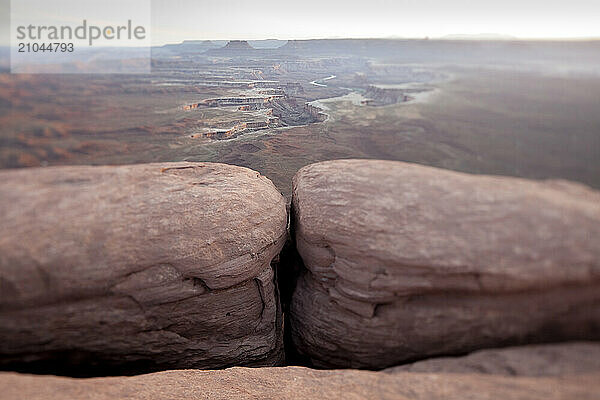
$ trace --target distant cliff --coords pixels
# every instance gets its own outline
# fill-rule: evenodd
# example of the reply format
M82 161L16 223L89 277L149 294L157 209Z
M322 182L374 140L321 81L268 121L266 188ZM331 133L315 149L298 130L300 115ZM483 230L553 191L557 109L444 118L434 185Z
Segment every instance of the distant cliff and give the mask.
M221 48L213 49L208 50L205 54L208 55L241 55L251 53L256 51L247 41L243 40L230 40L225 46Z

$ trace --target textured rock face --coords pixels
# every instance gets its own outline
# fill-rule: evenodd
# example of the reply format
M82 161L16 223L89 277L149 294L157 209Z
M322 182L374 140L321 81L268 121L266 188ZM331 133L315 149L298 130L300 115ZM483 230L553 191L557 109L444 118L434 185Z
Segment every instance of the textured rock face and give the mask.
M201 163L159 163L131 166L105 167L82 166L0 171L0 365L5 367L33 362L41 366L46 360L53 369L75 365L110 367L109 373L174 368L212 368L236 365L275 365L282 359L281 316L271 263L285 240L287 219L284 199L268 179L249 169L221 164Z
M297 348L319 366L383 368L407 361L442 354L457 354L488 347L535 341L598 338L600 334L600 194L581 185L555 181L537 182L513 178L471 175L399 162L356 160L340 160L309 165L295 175L293 192L294 230L298 249L307 270L299 279L291 303L291 321L292 337Z
M79 379L45 376L21 375L13 373L0 373L0 399L26 399L31 400L74 399L100 400L129 399L167 400L176 399L280 399L284 400L301 399L336 400L340 399L439 400L532 399L545 400L554 399L577 400L596 399L600 386L600 374L547 378L523 378L473 374L425 374L401 372L394 374L354 370L315 370L299 367L273 368L235 368L213 371L186 370L161 372L142 376Z
M600 373L600 343L584 342L521 346L506 348L480 350L463 357L447 357L435 358L390 368L384 371L392 373L405 372L445 373L459 373L463 374L476 373L511 376L529 376L533 377L575 375L595 373Z

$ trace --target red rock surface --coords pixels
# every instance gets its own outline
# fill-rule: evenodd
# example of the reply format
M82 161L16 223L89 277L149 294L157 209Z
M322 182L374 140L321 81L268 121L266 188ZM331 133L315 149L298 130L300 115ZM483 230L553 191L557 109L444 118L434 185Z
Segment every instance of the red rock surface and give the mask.
M305 273L299 278L291 303L291 327L293 340L297 348L318 366L382 368L433 355L458 354L482 348L536 341L598 338L600 333L600 193L579 184L557 181L539 182L505 177L472 175L400 162L360 160L340 160L314 164L301 169L294 178L293 195L294 229L297 247L306 267Z
M236 368L213 371L184 370L163 372L131 377L118 377L83 379L76 379L60 377L23 375L12 373L0 373L0 399L52 400L56 399L89 400L137 399L141 400L202 399L279 399L284 400L303 399L336 400L340 399L439 400L497 399L544 400L558 399L573 400L597 399L597 394L600 389L600 374L546 378L522 378L475 374L428 374L403 372L395 374L354 370L315 370L299 367L271 368Z
M496 349L488 349L477 351L465 356L455 357L439 357L390 368L384 371L391 373L406 372L447 373L459 373L463 374L476 373L511 376L557 376L600 373L600 342L573 342L566 343L520 346Z
M90 167L86 166L60 167L0 171L0 365L43 363L51 370L62 367L89 368L109 368L110 373L176 368L215 368L236 365L275 365L282 360L281 314L270 263L285 241L287 217L284 199L268 179L249 169L221 164L203 163L158 163L129 166Z

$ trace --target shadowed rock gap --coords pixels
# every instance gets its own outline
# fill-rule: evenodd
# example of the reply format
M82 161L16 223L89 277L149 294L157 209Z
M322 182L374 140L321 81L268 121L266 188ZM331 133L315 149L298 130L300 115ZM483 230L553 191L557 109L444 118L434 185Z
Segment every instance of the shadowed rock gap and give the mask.
M291 202L288 206L288 222L289 220L288 238L279 256L279 262L277 265L277 275L280 298L284 321L284 330L283 334L285 358L285 366L301 366L312 367L310 359L298 353L295 348L291 335L290 314L290 306L293 294L299 274L305 272L305 267L296 247L295 236L295 225L293 205Z

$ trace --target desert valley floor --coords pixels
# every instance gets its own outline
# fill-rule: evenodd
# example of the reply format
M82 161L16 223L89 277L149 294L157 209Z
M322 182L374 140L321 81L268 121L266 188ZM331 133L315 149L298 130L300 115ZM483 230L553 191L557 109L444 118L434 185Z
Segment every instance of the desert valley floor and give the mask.
M600 78L597 73L598 42L583 42L568 47L560 43L516 42L390 41L382 40L319 40L280 42L227 42L193 41L153 49L153 72L149 75L0 75L0 168L71 164L122 164L161 161L214 161L249 167L267 175L288 198L291 178L300 167L318 161L342 158L370 158L408 161L468 172L539 178L564 178L600 187L600 112Z

